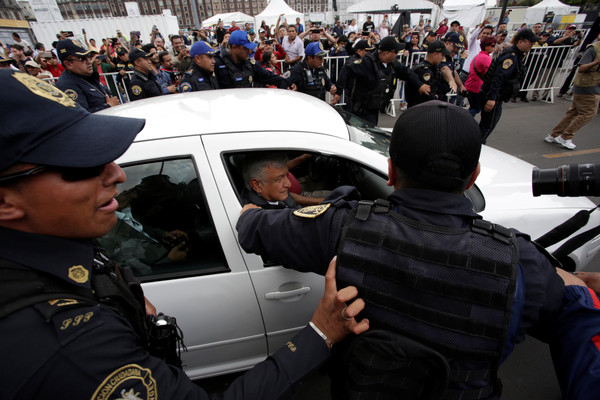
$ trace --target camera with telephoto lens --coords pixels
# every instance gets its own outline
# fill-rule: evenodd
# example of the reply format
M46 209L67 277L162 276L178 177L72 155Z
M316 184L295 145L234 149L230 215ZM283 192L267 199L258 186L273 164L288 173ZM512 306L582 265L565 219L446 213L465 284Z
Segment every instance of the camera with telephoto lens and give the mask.
M534 196L539 196L545 194L552 194L564 197L593 196L600 196L600 183L598 178L600 177L600 163L590 163L586 164L577 164L563 165L555 168L545 169L541 169L534 167L532 174L532 187Z

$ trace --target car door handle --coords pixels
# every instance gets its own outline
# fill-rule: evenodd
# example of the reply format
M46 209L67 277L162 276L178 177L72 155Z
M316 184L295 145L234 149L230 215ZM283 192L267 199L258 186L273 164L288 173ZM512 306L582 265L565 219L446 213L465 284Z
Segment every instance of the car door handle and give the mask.
M307 286L304 286L297 289L290 290L284 291L279 291L269 292L264 295L267 300L276 300L285 299L293 297L302 295L310 292L311 288Z

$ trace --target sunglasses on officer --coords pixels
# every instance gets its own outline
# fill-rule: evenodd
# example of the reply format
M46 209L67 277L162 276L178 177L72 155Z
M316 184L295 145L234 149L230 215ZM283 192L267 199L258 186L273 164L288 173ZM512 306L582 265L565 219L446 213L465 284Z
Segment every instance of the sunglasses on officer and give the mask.
M0 176L0 185L21 179L37 175L46 172L52 171L60 173L63 180L69 182L73 182L85 180L100 176L104 170L106 165L78 168L74 167L60 167L43 165L8 175Z
M91 60L91 56L89 55L85 55L87 56L75 56L71 58L66 59L63 61L69 61L73 62L77 61L82 62L90 61Z

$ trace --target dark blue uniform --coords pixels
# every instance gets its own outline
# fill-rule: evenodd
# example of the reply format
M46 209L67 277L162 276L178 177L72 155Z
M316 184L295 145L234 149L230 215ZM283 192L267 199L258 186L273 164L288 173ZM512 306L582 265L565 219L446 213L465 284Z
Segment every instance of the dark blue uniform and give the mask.
M311 69L308 65L307 61L302 61L297 63L291 68L288 80L289 85L296 84L299 92L305 93L311 95L325 101L326 92L330 90L333 84L327 75L324 67L316 69Z
M163 90L158 81L156 74L152 70L146 75L137 70L136 69L129 83L130 99L132 101L163 95Z
M143 399L208 399L206 392L190 381L181 369L171 366L152 356L141 346L130 322L112 309L102 304L91 305L74 300L67 293L53 301L44 301L8 314L0 319L0 328L3 332L1 346L3 369L0 379L3 399L108 399L129 398L127 394ZM93 242L86 240L72 240L32 234L0 228L0 268L11 262L26 268L46 274L75 289L90 288L95 252ZM291 339L289 346L281 349L241 377L234 381L224 394L209 397L223 399L274 399L287 396L301 378L329 357L330 353L324 340L309 326ZM11 279L3 270L3 280Z
M106 95L112 96L108 88L101 83L98 78L99 76L95 70L90 77L81 76L65 70L58 79L56 86L85 109L91 112L95 112L110 107L106 102Z
M257 253L271 260L281 262L283 266L306 272L325 273L329 262L337 252L342 231L351 210L358 206L358 194L354 188L342 187L335 190L325 201L329 208L309 218L294 215L292 210L248 210L240 216L237 226L240 244L246 251ZM515 344L523 341L525 333L536 334L547 340L546 325L560 308L563 291L563 282L545 256L523 235L518 234L518 244L519 252L517 286L514 298L509 334L501 355L503 359L511 352ZM394 211L404 218L409 218L411 224L426 224L444 228L463 228L479 216L472 211L472 204L465 197L441 192L416 189L399 189L388 198ZM368 302L368 295L358 293ZM487 380L495 378L482 378L483 384Z
M253 87L258 82L258 87L262 87L267 84L277 86L280 88L285 89L289 86L286 80L282 77L274 74L266 70L255 61L254 58L250 58L239 64L234 62L230 55L225 55L221 57L215 57L215 74L220 88L236 88Z
M454 77L454 72L460 70L460 63L459 59L458 59L453 56L446 56L444 61L439 65L440 72L444 67L448 67L452 74L453 79ZM443 79L441 79L437 94L439 100L444 101L448 101L448 97L447 95L451 89L449 84Z
M434 66L427 60L423 60L422 62L416 65L413 69L413 71L417 76L421 85L426 84L431 87L430 93L429 95L421 94L418 91L419 87L415 87L412 82L409 82L405 88L405 95L408 107L423 103L432 100L438 100L438 91L441 80L441 74L438 67Z
M515 45L501 52L497 59L493 62L488 71L484 77L484 81L480 92L482 104L481 120L479 124L482 136L482 142L485 143L487 138L491 133L497 124L502 114L502 103L509 101L512 96L518 94L523 76L524 70L523 60L525 56ZM495 100L495 107L490 111L485 112L484 108L485 104L489 100Z
M192 63L191 68L186 71L182 78L182 82L180 85L180 92L185 92L220 89L216 76L214 73L203 69L195 63Z

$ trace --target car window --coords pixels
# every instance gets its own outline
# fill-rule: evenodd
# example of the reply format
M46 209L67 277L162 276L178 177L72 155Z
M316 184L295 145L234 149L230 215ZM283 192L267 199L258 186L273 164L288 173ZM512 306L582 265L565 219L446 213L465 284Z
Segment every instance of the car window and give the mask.
M179 159L152 161L122 167L128 177L126 183L119 186L117 220L115 227L98 241L106 249L110 258L121 264L131 267L136 275L143 281L160 280L183 276L227 272L229 269L208 208L201 184L196 173L192 159Z

